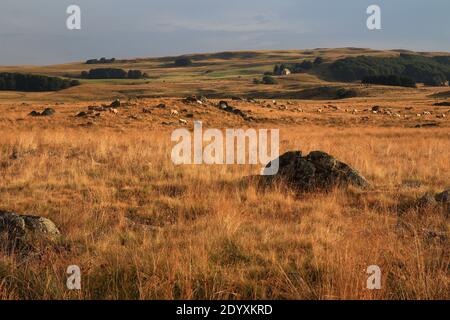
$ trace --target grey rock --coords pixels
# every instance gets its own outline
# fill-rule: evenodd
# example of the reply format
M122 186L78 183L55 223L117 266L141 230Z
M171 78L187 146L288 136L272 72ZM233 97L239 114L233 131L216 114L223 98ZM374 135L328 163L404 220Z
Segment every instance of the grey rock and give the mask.
M32 111L27 115L35 117L37 116L39 116L42 115L38 112L34 110Z
M114 100L109 106L111 108L117 108L121 106L121 101L118 99Z
M41 116L53 116L51 115L55 114L55 110L51 108L46 108L41 114Z
M221 109L226 110L230 108L227 102L225 101L221 101L218 103L218 107Z
M435 195L435 200L440 203L446 204L450 204L450 189L449 189Z
M44 236L48 238L53 238L61 234L60 232L55 224L50 220L46 218L37 216L25 215L20 215L12 212L0 211L0 234L7 235L11 239L21 238L32 235L35 236Z
M350 166L340 161L326 153L321 151L316 151L312 152L306 156L302 156L301 151L292 151L284 154L279 157L279 171L273 176L268 176L267 179L280 179L300 190L310 191L320 189L329 189L335 187L346 187L351 185L363 188L370 188L370 183L357 171ZM265 167L268 168L272 165L272 161Z

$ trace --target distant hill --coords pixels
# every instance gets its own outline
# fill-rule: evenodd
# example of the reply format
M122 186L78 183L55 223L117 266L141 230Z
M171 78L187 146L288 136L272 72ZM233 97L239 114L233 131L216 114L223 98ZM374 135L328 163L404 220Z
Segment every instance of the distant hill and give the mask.
M352 81L363 80L369 77L387 77L392 76L401 77L413 80L415 82L433 86L439 86L443 85L450 80L450 56L441 56L431 57L415 54L408 54L402 53L396 57L378 57L366 56L350 57L337 60L328 66L328 76L335 80L342 81Z
M251 97L295 97L309 99L351 97L356 92L364 91L364 95L370 95L373 90L360 89L360 82L366 75L376 75L407 74L414 78L414 82L424 82L436 84L444 79L443 75L448 76L449 61L450 53L437 53L429 52L419 53L403 50L376 50L365 48L317 48L304 50L235 51L214 53L185 54L178 56L128 59L116 58L113 63L104 67L126 70L139 70L149 77L118 77L88 77L80 79L81 85L68 91L76 99L88 99L94 97L136 97L155 97L160 96L175 97L196 94L214 97L240 96ZM81 74L87 75L96 63L88 64L84 61L64 64L44 66L0 66L0 72L42 75L54 77L79 79ZM291 74L272 75L276 78L276 85L265 85L255 80L260 80L268 73L273 73L276 65L292 68ZM177 66L175 60L185 57L192 62L185 66ZM328 88L350 90L351 94L341 95L342 91ZM103 59L93 59L93 62L101 62ZM103 61L111 63L111 58ZM403 90L398 87L391 90Z

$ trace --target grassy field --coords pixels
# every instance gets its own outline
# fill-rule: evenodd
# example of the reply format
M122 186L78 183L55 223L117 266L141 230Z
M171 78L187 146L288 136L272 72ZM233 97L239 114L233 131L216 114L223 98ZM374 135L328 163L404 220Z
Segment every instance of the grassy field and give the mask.
M383 87L360 88L357 84L332 84L358 88L363 94L359 97L337 101L321 100L260 99L256 102L227 101L255 118L250 122L214 107L218 100L203 104L185 104L179 97L196 93L243 95L253 92L277 93L330 84L305 73L282 78L276 86L253 85L250 79L277 63L320 54L329 59L354 54L395 54L391 52L349 49L319 49L310 51L258 52L196 55L197 66L182 70L167 67L169 58L141 59L121 65L144 70L156 78L146 81L87 81L81 86L54 93L0 92L0 209L43 216L54 220L63 234L56 243L36 243L32 251L11 253L0 247L0 299L450 299L449 219L441 213L431 210L420 212L413 208L402 210L403 204L413 201L429 191L439 192L450 187L450 107L433 107L450 89L421 87L414 89ZM246 182L244 177L259 173L261 167L248 165L208 166L175 166L170 160L172 131L180 127L179 118L186 119L191 130L195 119L210 128L280 128L280 153L291 150L322 150L353 166L375 185L371 190L336 190L326 193L297 193L281 185L262 190ZM35 67L0 67L0 71L9 70L61 75L87 69L82 63L61 66ZM117 114L103 112L100 116L74 117L89 106L109 103L114 97L123 99ZM79 265L82 273L82 290L70 291L66 286L68 265ZM368 290L366 267L378 264L382 272L382 290ZM28 117L28 112L52 106L57 112L53 117ZM373 114L370 109L376 105L391 110L391 114ZM156 108L159 103L166 103L167 109ZM179 116L171 116L171 109L178 110ZM323 108L331 104L338 109Z

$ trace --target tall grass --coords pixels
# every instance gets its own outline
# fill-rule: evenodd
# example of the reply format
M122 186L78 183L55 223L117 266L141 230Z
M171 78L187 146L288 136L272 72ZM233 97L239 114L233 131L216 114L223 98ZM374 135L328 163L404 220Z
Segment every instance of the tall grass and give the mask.
M132 130L120 131L104 128L81 129L54 126L39 131L18 127L10 131L3 129L0 138L0 209L49 217L60 227L63 237L55 244L40 245L27 255L0 251L0 299L382 299L449 299L449 220L437 212L419 213L412 209L399 215L399 204L413 199L428 191L438 191L447 187L450 176L450 139L447 129L432 130L381 128L318 129L314 127L287 128L281 132L282 151L297 149L304 151L323 150L352 165L374 183L376 189L369 191L351 190L347 192L336 190L329 193L297 194L280 186L262 190L241 181L244 176L259 172L260 168L248 166L174 166L170 160L170 131ZM82 291L69 291L66 287L66 267L74 264L80 266L82 273ZM366 267L377 264L382 269L382 289L374 291L366 289ZM434 230L448 236L434 238L425 230Z

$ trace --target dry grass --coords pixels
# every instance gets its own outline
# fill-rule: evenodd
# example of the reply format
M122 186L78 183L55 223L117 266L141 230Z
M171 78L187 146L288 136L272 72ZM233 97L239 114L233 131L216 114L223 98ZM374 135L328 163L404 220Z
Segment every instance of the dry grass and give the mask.
M174 98L146 99L154 96L177 97L197 93L216 96L274 94L327 84L318 78L303 74L280 78L276 86L253 85L251 79L281 62L292 62L321 55L331 60L350 55L395 53L365 49L317 49L312 51L258 52L248 58L246 53L237 53L231 58L218 55L197 56L197 65L182 70L166 66L168 59L144 59L114 65L125 68L141 69L152 75L152 80L141 82L89 81L78 87L51 93L0 92L0 209L49 217L59 226L63 236L56 244L36 243L33 251L11 253L0 248L0 299L450 299L450 281L449 219L439 212L422 212L403 206L428 191L438 192L450 187L450 108L432 107L436 94L441 95L449 89L420 87L416 89L380 87L358 88L365 94L359 98L337 101L279 101L276 105L270 100L252 103L234 101L230 102L256 119L247 123L241 117L218 110L213 104L187 105ZM281 152L300 149L304 152L322 150L355 167L375 185L373 191L337 190L327 193L296 194L282 186L262 190L242 181L243 177L261 171L256 166L174 166L170 159L172 129L179 127L178 119L170 116L170 109L176 109L192 129L192 120L202 120L205 128L257 127L280 128ZM135 96L117 115L106 112L99 117L79 118L74 115L90 106ZM4 70L62 75L88 69L87 65L78 63L60 66L0 68ZM66 287L66 268L73 264L81 266L82 291L69 291ZM382 290L366 290L366 267L377 264L382 270ZM51 117L27 117L28 112L53 107L57 113ZM402 117L371 113L370 108L375 105L390 109ZM317 109L330 104L338 106L339 110L324 109L320 114ZM431 121L436 127L414 127ZM154 108L161 102L167 103L167 109ZM425 111L433 111L432 115L416 116ZM151 113L143 113L142 107L151 108ZM358 113L344 112L356 108ZM435 116L446 113L446 118Z
M173 166L170 161L170 131L130 130L123 132L106 128L81 129L55 127L40 130L16 129L8 131L4 128L0 137L1 175L0 190L1 208L22 212L29 212L49 217L59 225L63 235L59 243L50 247L42 245L35 253L27 256L0 254L0 299L120 299L449 299L449 238L430 237L424 230L434 230L448 234L450 224L441 214L430 212L423 216L411 211L399 217L397 204L416 197L428 190L442 190L449 181L450 139L448 129L356 128L319 130L315 127L284 128L281 134L283 151L294 149L306 151L322 149L355 166L377 185L375 191L366 192L352 191L297 195L282 188L260 190L239 180L247 174L258 172L260 168L232 166ZM82 270L82 291L69 292L65 286L67 265L78 264ZM382 290L376 291L365 290L367 265L378 264L383 272ZM409 181L421 182L421 187L410 188ZM9 159L13 153L18 159Z

